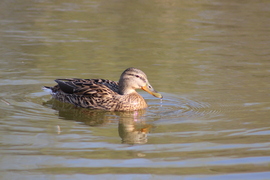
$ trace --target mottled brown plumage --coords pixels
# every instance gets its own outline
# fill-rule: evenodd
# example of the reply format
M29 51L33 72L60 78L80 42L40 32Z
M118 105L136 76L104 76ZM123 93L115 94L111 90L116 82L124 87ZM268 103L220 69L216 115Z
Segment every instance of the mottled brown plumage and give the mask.
M101 79L79 79L75 78L67 79L59 79L55 80L58 84L53 87L48 87L46 86L43 88L51 90L52 97L63 102L67 102L83 108L100 109L112 111L132 111L147 108L147 104L141 95L139 95L134 89L142 89L156 97L162 98L162 95L155 91L149 83L146 76L144 72L138 69L134 68L127 68L122 74L120 78L119 82L109 80Z

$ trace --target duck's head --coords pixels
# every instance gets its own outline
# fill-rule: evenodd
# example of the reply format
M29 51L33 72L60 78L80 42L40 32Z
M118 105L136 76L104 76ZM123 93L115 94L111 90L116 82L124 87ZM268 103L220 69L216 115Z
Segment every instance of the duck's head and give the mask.
M148 81L146 74L142 71L138 69L134 68L131 67L131 68L126 69L122 74L119 81L119 93L124 95L125 94L130 94L134 92L136 88L137 89L141 89L158 98L162 98L162 95L156 91L154 89L150 84Z

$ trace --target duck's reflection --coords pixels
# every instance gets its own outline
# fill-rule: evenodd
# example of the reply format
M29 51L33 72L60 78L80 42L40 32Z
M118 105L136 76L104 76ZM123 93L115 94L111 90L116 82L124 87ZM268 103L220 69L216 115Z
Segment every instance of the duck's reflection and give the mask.
M59 112L59 117L66 120L74 120L78 122L81 122L87 125L92 126L101 126L113 121L118 121L118 133L122 140L122 143L129 144L142 144L147 143L147 135L153 125L146 124L143 116L145 114L145 110L126 112L113 112L97 110L93 110L81 108L77 108L70 104L60 102L56 100L52 99L44 103L44 105L56 110Z
M122 143L129 144L142 144L147 143L147 135L152 126L153 125L148 124L147 125L142 117L145 112L144 110L140 110L142 111L127 112L121 113L119 117L120 117L118 127L119 136L122 138Z

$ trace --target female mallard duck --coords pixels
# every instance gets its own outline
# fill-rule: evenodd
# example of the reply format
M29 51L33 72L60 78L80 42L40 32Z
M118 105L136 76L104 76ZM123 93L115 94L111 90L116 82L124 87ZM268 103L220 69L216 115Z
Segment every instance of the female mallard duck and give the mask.
M53 97L54 98L61 101L70 103L80 107L87 108L108 110L111 111L132 111L147 108L147 104L142 96L138 94L135 90L138 89L142 89L155 97L162 98L162 95L155 91L148 81L146 74L142 71L138 69L134 68L128 68L121 74L119 82L109 80L101 79L79 79L75 78L69 79L56 79L57 85L53 87L49 87L45 86L44 88L50 90Z

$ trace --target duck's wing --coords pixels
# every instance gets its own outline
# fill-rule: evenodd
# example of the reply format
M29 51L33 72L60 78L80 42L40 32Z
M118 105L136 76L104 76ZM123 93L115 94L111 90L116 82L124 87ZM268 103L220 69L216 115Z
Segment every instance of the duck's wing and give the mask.
M74 78L70 79L58 79L54 80L58 83L58 86L54 86L65 93L69 94L78 95L85 95L83 96L90 95L95 97L99 97L109 95L114 95L112 94L118 93L118 83L114 81L101 79L81 79Z

